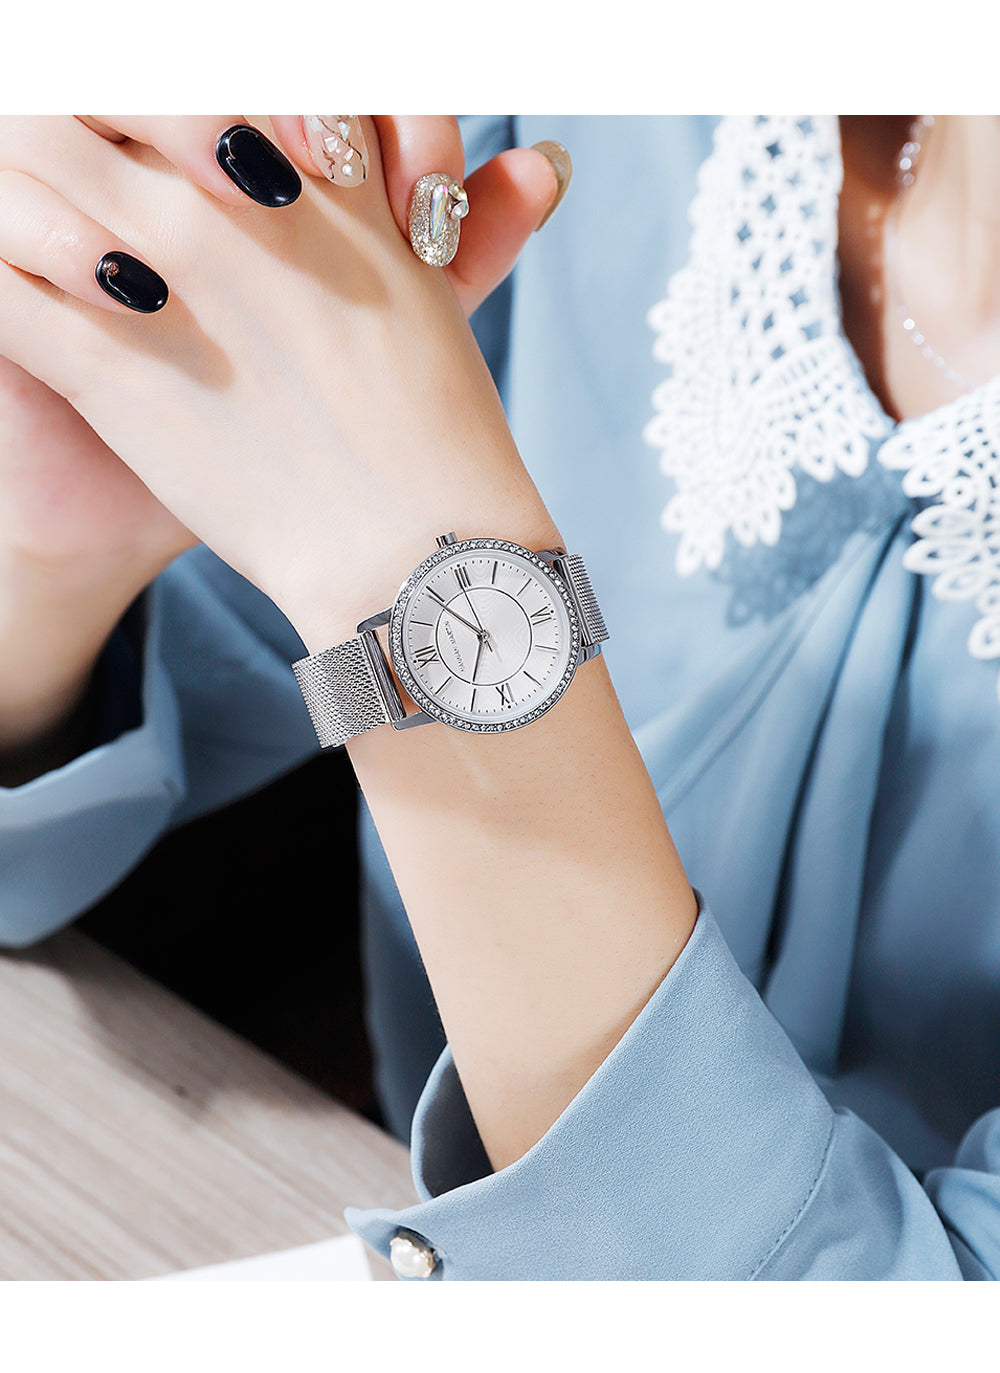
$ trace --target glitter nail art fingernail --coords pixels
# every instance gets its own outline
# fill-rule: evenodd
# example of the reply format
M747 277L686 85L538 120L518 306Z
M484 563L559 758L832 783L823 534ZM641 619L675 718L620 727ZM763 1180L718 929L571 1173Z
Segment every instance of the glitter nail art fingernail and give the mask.
M328 179L338 186L349 187L360 185L366 178L368 167L368 151L360 117L355 115L324 116L308 115L303 117L304 132L312 155L318 167Z

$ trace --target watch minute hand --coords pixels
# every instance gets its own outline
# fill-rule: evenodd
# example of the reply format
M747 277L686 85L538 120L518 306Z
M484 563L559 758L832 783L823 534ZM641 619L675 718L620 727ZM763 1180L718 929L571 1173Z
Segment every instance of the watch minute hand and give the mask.
M444 612L452 616L468 628L481 639L485 636L485 631L473 624L448 606L444 606Z

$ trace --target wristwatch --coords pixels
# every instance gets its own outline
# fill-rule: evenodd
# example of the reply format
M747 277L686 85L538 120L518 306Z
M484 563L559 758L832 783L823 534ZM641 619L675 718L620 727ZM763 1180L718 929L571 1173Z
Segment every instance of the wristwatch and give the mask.
M437 551L423 561L401 587L392 607L358 624L356 637L292 664L321 745L334 747L387 722L398 730L435 721L469 732L495 733L522 727L544 715L566 690L578 666L599 653L608 633L582 559L555 548L536 553L512 542L489 538L461 540L452 532L437 537ZM393 673L419 710L406 715ZM388 624L390 667L375 631Z

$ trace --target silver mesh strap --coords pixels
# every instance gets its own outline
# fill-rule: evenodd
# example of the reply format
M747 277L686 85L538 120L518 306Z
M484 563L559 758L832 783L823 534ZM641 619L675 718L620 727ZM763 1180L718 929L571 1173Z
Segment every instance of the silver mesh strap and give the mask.
M382 653L372 635L362 634L320 653L296 662L292 665L320 743L324 747L342 745L355 736L400 717L403 712L400 704L398 715L388 704L383 676L373 655Z
M588 574L581 556L577 554L570 554L561 559L568 580L578 605L583 629L582 640L584 645L588 647L598 644L608 639L609 635Z

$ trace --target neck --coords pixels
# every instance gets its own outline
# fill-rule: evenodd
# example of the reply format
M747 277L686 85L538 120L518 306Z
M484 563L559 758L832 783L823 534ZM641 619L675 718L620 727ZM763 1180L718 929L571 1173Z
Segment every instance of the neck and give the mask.
M983 328L1000 322L1000 119L990 116L937 116L932 127L923 131L913 185L900 191L898 230L906 243L937 265L942 289L963 302L969 323Z

